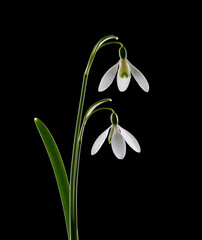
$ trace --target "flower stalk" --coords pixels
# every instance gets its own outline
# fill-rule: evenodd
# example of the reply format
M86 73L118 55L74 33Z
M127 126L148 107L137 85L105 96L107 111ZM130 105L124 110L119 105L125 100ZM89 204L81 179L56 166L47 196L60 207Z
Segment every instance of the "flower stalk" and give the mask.
M82 141L79 141L79 135L81 128L81 122L86 90L89 72L96 54L102 44L106 41L112 39L118 39L116 36L110 35L109 36L103 37L94 47L90 56L86 69L84 73L82 86L78 111L77 117L76 124L74 139L72 157L71 169L70 178L70 197L69 201L70 209L70 240L79 240L77 228L78 229L77 223L78 225L77 216L77 189L78 179L79 165L80 153Z

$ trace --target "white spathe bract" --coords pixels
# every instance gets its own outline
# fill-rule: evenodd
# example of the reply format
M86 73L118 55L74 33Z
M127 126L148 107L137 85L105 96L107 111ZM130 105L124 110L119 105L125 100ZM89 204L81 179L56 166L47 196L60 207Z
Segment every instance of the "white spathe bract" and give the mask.
M117 78L117 82L118 88L121 92L125 91L128 87L130 82L131 76L131 72L138 85L146 92L150 91L149 90L149 86L148 82L143 74L125 58L126 59L120 59L120 61L110 68L105 74L102 78L100 83L99 86L98 91L101 92L107 89L112 83L118 70Z
M118 124L114 125L113 124L108 128L101 134L99 136L95 141L92 147L91 151L91 155L93 155L97 153L100 149L107 137L110 129L109 139L109 143L111 143L112 150L115 155L118 159L122 159L125 157L126 153L126 143L135 151L139 153L141 151L140 146L138 142L134 136L126 130L119 125Z

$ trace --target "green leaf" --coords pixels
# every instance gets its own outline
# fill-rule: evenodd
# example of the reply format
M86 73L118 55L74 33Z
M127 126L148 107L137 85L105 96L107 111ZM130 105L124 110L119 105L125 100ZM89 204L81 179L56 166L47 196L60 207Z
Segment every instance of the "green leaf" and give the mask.
M43 122L36 118L34 120L36 125L44 144L51 162L57 183L63 208L66 223L67 233L68 235L69 233L70 228L69 217L69 184L66 171L60 154L57 146L50 132Z

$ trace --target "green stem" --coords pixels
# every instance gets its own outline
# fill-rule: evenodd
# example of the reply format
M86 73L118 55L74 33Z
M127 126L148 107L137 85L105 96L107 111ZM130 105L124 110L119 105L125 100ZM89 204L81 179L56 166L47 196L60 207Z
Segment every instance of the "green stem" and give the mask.
M114 112L115 111L111 108L104 107L96 109L90 114L89 115L86 119L85 121L87 121L91 115L95 113L96 112L103 110L108 110L112 112L113 114Z
M87 122L87 121L91 116L92 115L97 112L103 110L108 110L112 112L113 114L114 112L115 111L111 108L102 107L102 108L95 109L92 113L87 116L89 117L84 118L81 128L79 136L79 142L83 143L82 142L83 134L85 126Z
M84 103L87 84L88 76L91 66L95 57L96 53L104 42L111 39L118 39L118 38L112 35L111 35L104 37L99 41L98 42L93 49L91 54L84 74L81 92L79 105L76 124L74 139L72 157L72 161L70 177L70 230L70 240L78 240L77 213L77 184L78 180L79 162L79 158L81 146L81 141L79 144L79 134L81 127L81 121L83 110Z
M124 45L120 42L109 42L104 44L103 44L98 48L100 49L105 46L113 44L119 44L122 48L123 46Z

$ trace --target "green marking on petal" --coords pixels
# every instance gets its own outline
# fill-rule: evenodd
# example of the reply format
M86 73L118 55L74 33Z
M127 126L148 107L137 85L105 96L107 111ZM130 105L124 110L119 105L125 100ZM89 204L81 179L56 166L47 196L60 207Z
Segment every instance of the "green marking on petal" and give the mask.
M126 59L122 59L120 65L120 69L119 74L121 78L127 77L125 78L127 78L131 77L130 70L129 66Z
M124 78L130 78L132 76L126 72L122 72L124 73L120 74L120 77L122 78L126 77Z

